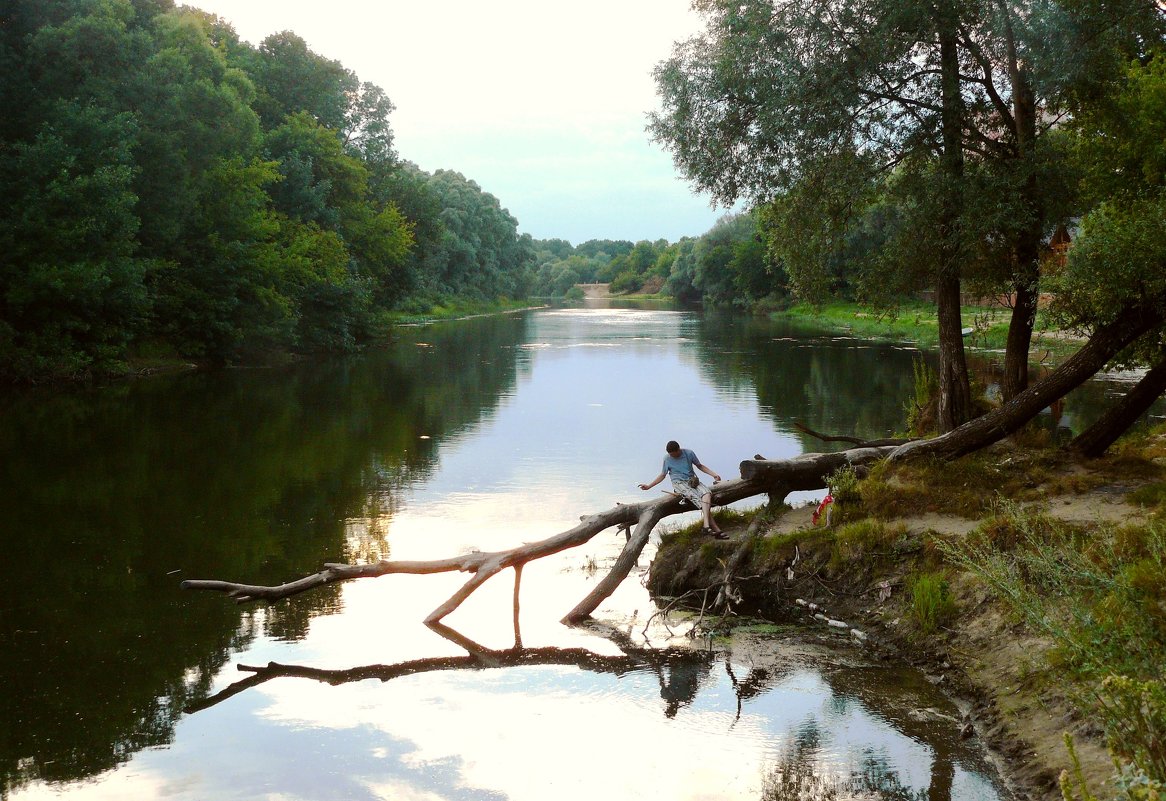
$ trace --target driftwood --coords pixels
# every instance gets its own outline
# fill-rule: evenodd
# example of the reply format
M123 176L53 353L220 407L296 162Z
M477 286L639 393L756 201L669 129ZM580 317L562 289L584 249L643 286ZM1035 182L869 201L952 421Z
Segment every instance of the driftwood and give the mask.
M477 551L446 559L405 561L384 561L363 565L329 563L317 573L281 585L263 586L216 580L187 580L180 583L183 589L221 591L241 603L260 600L277 601L324 585L360 578L369 578L399 573L426 574L458 571L474 574L456 593L424 618L427 626L435 627L490 578L508 568L515 569L514 612L517 621L521 568L527 563L583 544L613 525L628 533L626 544L608 574L562 620L569 625L584 621L618 587L635 565L655 525L665 518L692 508L670 492L662 497L635 504L619 504L603 512L583 517L577 526L548 538L501 551L485 552ZM713 505L723 505L765 493L779 502L791 491L826 488L825 477L844 465L866 465L885 457L895 446L860 448L826 454L806 454L787 460L748 459L740 464L742 478L718 482L712 487Z
M692 509L675 495L668 493L662 497L635 504L619 504L601 513L585 516L577 526L548 538L501 551L485 552L477 551L446 559L403 561L384 561L363 565L328 563L317 573L278 586L263 586L216 580L188 580L181 583L183 589L222 591L240 603L261 600L276 601L325 585L354 579L375 577L398 573L419 574L465 572L474 574L455 594L428 615L423 622L432 626L457 609L473 592L490 578L507 568L514 568L516 573L515 592L516 602L522 566L529 562L584 544L603 531L614 526L630 530L628 541L610 572L563 620L568 623L575 623L587 618L618 586L631 570L648 541L651 530L663 518ZM766 483L732 479L713 486L713 503L721 505L768 492Z
M845 466L866 466L881 460L902 445L890 444L881 446L857 448L826 454L819 453L805 454L785 460L771 460L757 459L741 461L740 468L742 479L759 482L769 487L771 495L779 494L783 497L790 492L819 489L826 487L824 477Z

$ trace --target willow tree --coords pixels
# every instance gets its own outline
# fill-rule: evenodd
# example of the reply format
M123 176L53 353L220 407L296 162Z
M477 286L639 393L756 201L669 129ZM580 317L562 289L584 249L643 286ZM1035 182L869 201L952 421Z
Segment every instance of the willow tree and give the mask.
M844 260L864 301L885 304L928 285L935 289L940 322L940 424L945 431L966 420L971 413L959 315L960 288L969 281L980 291L1006 293L1014 299L1002 387L1007 400L1027 386L1028 354L1035 319L1042 237L1066 213L1063 162L1048 135L1086 58L1070 59L1098 48L1096 31L1115 26L1116 11L1092 14L1044 3L1003 0L889 3L884 0L744 0L703 0L697 3L708 24L705 33L677 46L671 59L655 70L664 110L652 118L652 134L673 152L677 165L698 187L726 204L742 198L765 207L772 248L789 270L796 293L811 300L831 290L832 271Z
M930 178L920 182L933 224L930 235L905 263L928 262L924 271L935 290L940 322L940 426L950 429L971 417L971 402L959 315L960 283L967 255L963 231L964 142L969 110L961 81L958 41L964 17L971 11L967 4L888 3L882 0L792 2L705 0L696 4L706 18L706 33L677 45L671 59L657 67L655 74L664 109L652 117L651 132L672 151L679 169L700 188L726 204L745 197L757 205L784 198L769 211L778 233L772 238L799 295L814 295L825 262L835 251L859 211L873 202L881 180L908 163ZM902 245L920 245L918 238L904 237Z

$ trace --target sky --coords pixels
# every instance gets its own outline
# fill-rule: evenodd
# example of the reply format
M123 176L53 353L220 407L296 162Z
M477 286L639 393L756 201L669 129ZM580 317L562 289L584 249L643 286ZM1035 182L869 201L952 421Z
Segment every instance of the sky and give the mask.
M686 0L589 0L585 2L527 0L185 0L230 22L242 38L256 45L270 33L291 30L306 40L313 51L354 71L360 79L382 86L397 108L390 118L399 155L426 170L453 169L480 184L519 220L519 231L537 239L562 238L577 244L590 239L673 240L705 233L725 212L679 177L666 150L648 139L646 113L658 107L651 69L670 55L673 43L699 32L702 22Z

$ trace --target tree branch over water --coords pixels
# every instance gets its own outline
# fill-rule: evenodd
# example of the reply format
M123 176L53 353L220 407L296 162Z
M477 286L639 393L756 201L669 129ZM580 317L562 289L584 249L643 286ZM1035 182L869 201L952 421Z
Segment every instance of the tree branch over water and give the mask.
M517 609L519 572L524 564L583 544L613 525L629 531L627 543L608 574L562 620L571 625L585 620L613 592L632 570L655 525L666 517L692 510L671 492L663 497L635 504L619 504L601 513L584 516L578 525L548 538L501 551L476 551L450 558L432 560L386 561L363 565L329 563L319 572L281 585L264 586L217 580L185 580L180 585L185 589L221 591L240 603L261 600L276 601L329 584L355 579L377 577L396 573L425 574L460 571L474 574L462 587L424 619L427 626L436 627L486 581L508 567L516 572L515 603ZM894 447L860 448L828 454L805 454L792 459L776 461L752 459L741 463L742 478L719 482L712 487L713 505L723 505L766 493L779 502L791 491L826 488L826 477L840 466L870 464L886 456Z

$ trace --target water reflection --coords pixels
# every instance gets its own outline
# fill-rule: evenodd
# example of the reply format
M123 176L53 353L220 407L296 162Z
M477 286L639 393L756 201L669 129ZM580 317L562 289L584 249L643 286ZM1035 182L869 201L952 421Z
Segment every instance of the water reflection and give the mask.
M305 681L269 681L189 717L180 711L223 691L237 677L230 662L300 664L323 670L347 670L344 665L454 658L419 620L454 589L435 576L323 589L269 608L243 607L177 591L180 579L218 577L272 585L314 572L325 562L444 557L473 548L491 551L566 529L582 514L645 497L634 485L656 473L664 441L675 437L726 476L756 451L778 459L821 446L792 427L795 420L830 433L882 436L902 427L902 401L911 390L910 351L828 338L805 340L760 321L668 310L551 310L403 330L392 345L359 358L298 364L287 368L170 376L90 390L20 392L0 396L0 538L9 565L0 599L0 796L229 798L274 795L360 798L429 790L443 797L543 797L548 785L513 784L534 758L543 778L571 776L587 795L690 797L689 784L753 798L809 718L820 721L814 754L819 776L846 750L845 782L860 765L861 744L840 742L839 726L854 733L884 725L899 754L891 762L902 785L918 789L941 783L904 767L946 752L958 766L963 752L904 745L925 737L837 673L669 658L629 665L624 673L588 671L576 662L420 672L385 681L305 688ZM523 572L525 635L538 647L582 648L612 659L629 656L605 636L563 629L556 621L594 586L584 563L606 564L624 543L616 533ZM478 593L456 623L497 653L513 634L506 581ZM629 579L599 612L609 620L642 621L653 611L645 589ZM604 742L630 762L610 777L580 776L575 755ZM1063 425L1094 419L1095 412L1071 398L1059 415ZM877 722L861 725L834 704L850 697ZM325 783L345 766L359 770L359 779ZM474 729L506 731L493 741Z
M886 438L905 427L904 403L914 393L912 363L916 351L892 345L802 332L792 325L733 315L713 315L700 330L700 359L722 387L755 396L764 413L777 428L796 438L802 450L822 451L842 449L846 445L823 443L793 428L790 422L801 421L814 430L869 439Z
M336 669L275 663L242 669L251 674L190 709L200 713L276 681L307 680L338 690L347 685L409 681L417 689L420 677L452 672L457 678L432 699L439 709L457 709L464 726L476 721L521 756L534 787L555 781L535 757L558 751L579 756L581 747L601 750L608 739L636 745L631 767L617 760L602 772L621 782L616 797L637 797L662 780L663 764L683 754L660 754L655 740L664 732L696 726L706 751L696 772L686 763L687 785L669 798L732 797L827 799L856 796L891 799L1000 799L1001 794L980 751L959 736L958 711L918 674L857 662L853 654L840 663L818 651L774 638L766 666L737 664L731 654L682 648L644 649L616 630L593 629L614 648L607 654L584 648L522 647L488 650L451 631L451 639L469 642L469 654ZM404 768L424 745L397 738L400 728L387 722L383 730L393 734L399 765L382 764L377 780L402 791L437 793L440 797L544 797L517 789L528 782L484 777L470 765L488 745L452 742L442 763L453 769L422 777ZM548 702L554 715L571 698L595 717L582 732L572 732L567 721L544 732L540 712L529 703ZM605 782L579 776L577 771L563 780L558 797L587 798L605 790ZM634 724L647 739L630 738L624 728L638 706L657 720ZM294 719L324 731L348 728L338 719L302 717ZM476 709L483 704L497 713L484 694L504 703L505 719L494 719ZM475 680L474 673L505 671L497 683ZM740 764L755 764L756 775L743 774ZM449 794L451 784L462 787L460 794ZM659 700L647 701L652 685Z
M122 763L140 749L169 743L182 706L204 694L230 655L260 635L282 640L303 638L314 615L337 609L342 595L333 587L273 608L261 616L219 603L194 603L175 592L176 582L187 575L228 574L278 582L314 570L321 562L387 556L388 543L373 524L398 509L402 493L432 474L438 443L479 423L515 385L523 362L517 346L525 340L525 317L507 317L426 329L427 348L412 344L359 359L300 365L286 370L238 371L165 377L89 391L25 392L2 398L0 413L0 540L11 569L0 587L0 773L5 794L35 779L58 782L84 778Z

